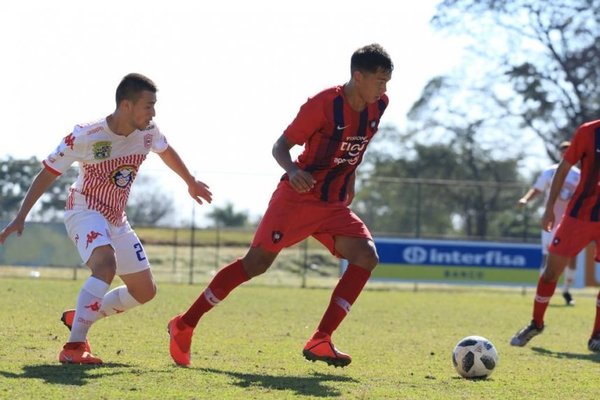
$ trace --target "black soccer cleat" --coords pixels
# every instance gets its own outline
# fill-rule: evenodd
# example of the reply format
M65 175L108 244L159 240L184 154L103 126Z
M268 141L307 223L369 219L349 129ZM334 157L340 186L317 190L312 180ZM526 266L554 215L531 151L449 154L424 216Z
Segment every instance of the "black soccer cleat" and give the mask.
M544 325L537 327L533 320L526 326L516 333L512 338L510 342L511 346L517 346L522 347L526 345L532 338L542 333L545 327Z

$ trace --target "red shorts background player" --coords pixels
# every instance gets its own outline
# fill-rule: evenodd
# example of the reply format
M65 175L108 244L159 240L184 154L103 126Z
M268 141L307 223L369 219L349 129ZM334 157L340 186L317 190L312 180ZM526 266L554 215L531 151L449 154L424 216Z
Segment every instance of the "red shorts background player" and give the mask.
M96 122L77 126L43 162L44 167L32 183L14 220L0 232L0 245L13 233L22 234L26 217L40 196L51 186L55 179L75 162L79 163L79 177L70 189L66 205L65 222L68 234L75 244L82 259L91 270L91 277L86 280L79 294L75 309L65 311L61 319L70 330L70 336L59 355L59 362L66 363L100 364L103 360L93 355L86 335L92 324L100 318L122 312L149 301L155 296L156 288L150 266L141 243L127 221L125 206L137 171L149 152L157 152L163 162L186 182L190 195L202 205L202 200L210 202L212 195L205 184L194 178L176 152L168 143L152 120L155 115L156 87L151 80L141 74L129 74L123 78L116 90L116 109L112 114ZM119 275L125 285L108 290L115 275Z
M567 175L554 206L554 212L555 218L559 221L564 214L568 204L579 182L580 176L580 170L574 165ZM524 196L520 198L517 204L519 207L523 207L532 199L543 193L545 202L547 202L550 188L554 175L558 167L558 163L553 165L543 170L538 177L533 185ZM574 282L576 267L576 262L575 258L571 258L568 263L564 275L564 282L562 290L566 305L573 306L575 303L570 292L570 288ZM551 231L541 230L542 262L540 266L540 275L545 270L548 254L548 250L559 223L555 223ZM570 141L563 141L558 145L562 156L570 145Z
M359 295L378 262L376 250L366 225L348 208L354 196L355 173L368 144L377 131L380 119L388 103L386 84L391 78L393 64L389 56L381 46L374 44L359 48L351 57L351 78L346 84L327 89L309 99L301 108L297 116L273 146L273 156L285 172L272 197L249 250L244 257L221 269L191 307L184 313L173 317L168 324L170 335L170 354L177 365L190 365L190 353L193 331L203 314L213 308L240 284L266 271L272 264L281 249L294 244L312 235L324 244L332 253L348 260L349 265L333 292L330 303L317 329L302 351L306 359L323 361L331 365L346 366L351 362L350 356L337 350L331 340L331 335L342 321ZM296 161L291 160L290 148L303 145L303 150Z
M514 346L524 346L535 336L543 332L545 312L557 286L557 281L570 259L574 257L592 241L596 243L597 253L600 243L600 119L583 124L578 128L555 173L542 220L542 228L548 231L552 230L560 217L554 214L554 208L562 187L572 167L577 163L581 163L581 174L579 183L568 205L562 220L548 249L549 253L547 265L538 282L533 307L533 320L513 336L510 343ZM596 315L591 335L588 341L588 350L600 353L600 291L596 303ZM595 259L600 260L598 252Z

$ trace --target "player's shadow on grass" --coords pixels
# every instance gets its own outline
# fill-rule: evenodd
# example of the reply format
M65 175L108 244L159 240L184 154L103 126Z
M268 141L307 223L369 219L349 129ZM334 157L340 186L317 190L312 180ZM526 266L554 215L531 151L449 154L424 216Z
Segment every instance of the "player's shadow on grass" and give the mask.
M295 394L302 395L320 397L338 397L342 394L339 390L327 386L327 382L358 382L354 379L349 377L329 374L315 373L311 376L281 376L258 374L241 373L228 371L224 371L210 368L200 368L199 370L211 373L227 375L238 380L232 384L244 388L254 386L259 386L271 390L292 390Z
M88 365L54 365L48 364L28 365L23 367L22 373L17 373L0 371L0 375L6 378L21 379L27 379L27 378L44 380L45 383L78 386L86 385L88 381L113 375L117 375L130 372L127 370L111 370L111 368L128 367L130 365L114 363L107 363L100 366Z
M588 353L584 354L567 352L557 352L549 350L539 347L532 347L531 349L535 352L540 354L554 358L561 359L565 358L570 359L585 360L600 363L600 355L593 353Z

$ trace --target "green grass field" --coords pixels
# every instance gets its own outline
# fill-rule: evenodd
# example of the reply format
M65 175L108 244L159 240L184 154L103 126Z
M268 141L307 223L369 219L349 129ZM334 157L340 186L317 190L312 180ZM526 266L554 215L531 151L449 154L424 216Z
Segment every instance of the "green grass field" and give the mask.
M199 324L193 343L193 367L176 368L169 357L166 324L171 316L187 308L201 290L201 286L160 284L158 298L144 306L100 321L91 329L90 340L95 354L103 358L105 364L101 367L64 365L57 363L57 354L67 337L67 330L59 321L60 311L73 305L82 281L0 278L0 399L398 399L597 399L599 392L600 355L589 353L586 346L595 312L595 289L576 292L577 306L566 308L560 296L555 296L547 314L547 330L524 348L513 348L507 344L513 333L530 319L532 290L524 296L517 289L443 287L412 290L412 286L368 286L334 337L336 345L353 356L353 364L343 369L305 361L301 354L302 347L318 322L330 296L330 288L305 289L248 284L235 291ZM498 368L488 380L471 381L460 378L451 365L451 352L458 339L471 334L484 335L496 345L500 358Z

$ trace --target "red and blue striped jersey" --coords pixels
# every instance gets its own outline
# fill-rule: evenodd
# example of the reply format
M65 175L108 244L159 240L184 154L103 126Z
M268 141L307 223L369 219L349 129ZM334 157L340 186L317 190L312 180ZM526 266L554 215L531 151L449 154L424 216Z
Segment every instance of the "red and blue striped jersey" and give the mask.
M299 168L312 174L317 183L311 192L322 201L331 202L345 201L350 180L361 161L368 145L377 131L381 117L388 104L388 98L385 94L377 101L369 105L361 112L353 110L344 95L344 88L340 85L325 90L310 98L300 109L296 117L284 132L285 137L292 143L305 146L295 162ZM287 174L282 178L287 180Z
M600 181L600 120L595 120L581 125L576 131L569 147L565 153L564 158L569 164L574 165L581 161L581 175L579 183L567 209L566 214L576 219L596 222L600 221L600 189L599 185Z

